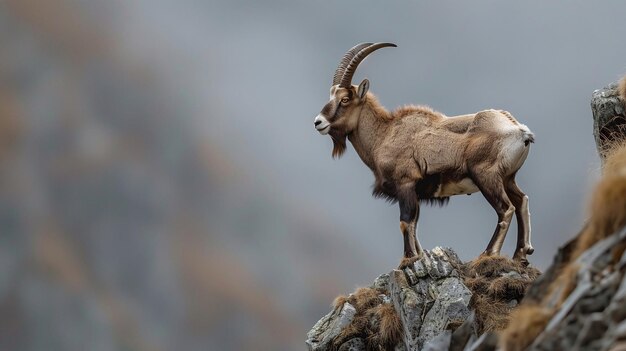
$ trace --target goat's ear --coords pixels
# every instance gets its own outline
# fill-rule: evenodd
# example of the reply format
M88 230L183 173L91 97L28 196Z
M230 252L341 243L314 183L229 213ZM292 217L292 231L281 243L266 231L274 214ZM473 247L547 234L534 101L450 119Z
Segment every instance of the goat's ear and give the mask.
M357 93L360 99L364 99L368 90L369 90L369 81L368 79L364 79L360 84L358 87L358 91Z

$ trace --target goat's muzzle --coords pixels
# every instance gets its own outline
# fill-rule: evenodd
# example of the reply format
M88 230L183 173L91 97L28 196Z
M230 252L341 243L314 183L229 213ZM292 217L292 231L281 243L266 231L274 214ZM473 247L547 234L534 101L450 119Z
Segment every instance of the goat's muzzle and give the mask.
M328 133L330 129L330 123L323 115L319 114L314 120L314 124L316 129L320 134L324 135L328 134Z

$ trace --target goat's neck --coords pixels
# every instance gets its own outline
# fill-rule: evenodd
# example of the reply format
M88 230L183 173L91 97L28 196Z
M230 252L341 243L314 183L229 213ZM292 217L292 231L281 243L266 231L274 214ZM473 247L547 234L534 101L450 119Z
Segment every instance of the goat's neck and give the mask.
M358 155L362 160L370 169L374 170L374 151L378 144L382 139L386 132L388 125L386 117L379 115L389 113L383 107L379 105L375 98L368 98L362 109L359 117L357 127L347 136Z

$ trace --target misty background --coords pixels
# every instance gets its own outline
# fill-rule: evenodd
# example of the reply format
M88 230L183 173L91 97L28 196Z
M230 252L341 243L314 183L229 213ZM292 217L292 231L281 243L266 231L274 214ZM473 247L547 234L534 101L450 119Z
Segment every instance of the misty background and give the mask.
M535 250L531 263L545 270L559 246L575 235L586 217L585 202L599 173L589 101L592 92L626 74L626 4L620 1L438 2L317 1L71 0L5 0L0 7L0 350L303 350L306 331L329 310L330 301L398 265L402 251L398 207L370 197L373 176L351 148L340 161L330 159L332 143L313 129L313 119L327 101L332 75L343 53L358 42L391 41L399 47L378 51L361 64L353 81L368 77L381 103L391 109L404 104L426 104L449 116L494 108L506 109L535 133L536 142L517 180L529 197ZM446 208L422 208L418 235L423 247L450 246L466 261L483 252L496 224L495 212L480 194L453 197ZM512 255L517 231L512 225L503 252Z

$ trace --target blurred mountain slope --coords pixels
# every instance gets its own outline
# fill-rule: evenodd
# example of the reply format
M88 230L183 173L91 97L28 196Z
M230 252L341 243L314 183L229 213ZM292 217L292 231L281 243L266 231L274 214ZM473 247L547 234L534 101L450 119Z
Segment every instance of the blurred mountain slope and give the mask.
M291 349L300 346L308 315L319 315L345 272L333 269L359 252L333 236L333 224L313 222L287 202L278 202L251 176L230 161L226 152L200 136L185 104L149 65L126 52L107 31L119 16L113 4L31 0L0 3L0 155L0 349L23 350L122 350ZM316 264L320 252L336 259ZM319 289L306 289L307 284L315 284Z

